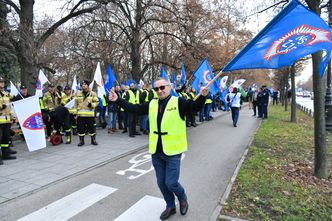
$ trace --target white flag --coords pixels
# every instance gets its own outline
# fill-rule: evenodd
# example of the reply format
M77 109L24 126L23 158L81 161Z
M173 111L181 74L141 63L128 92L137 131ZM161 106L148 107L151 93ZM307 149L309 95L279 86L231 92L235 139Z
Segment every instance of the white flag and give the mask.
M98 86L97 91L97 97L102 98L103 98L103 95L106 95L106 92L104 87L102 87Z
M238 88L247 80L243 79L237 79L239 80L235 80L232 85L234 87Z
M64 107L66 107L68 109L72 109L74 106L75 102L75 98L73 99L67 103Z
M243 79L237 79L239 80L235 80L231 86L230 85L229 91L232 92L234 87L239 88L240 88L240 86L247 80Z
M11 83L10 88L10 93L12 96L16 96L16 95L20 94L20 93L13 83L10 81L10 85Z
M224 89L226 85L228 78L228 76L224 76L220 81L220 85L219 85L221 90L224 91Z
M139 82L139 86L143 86L142 87L145 85L143 81L144 80L140 80Z
M71 90L75 92L73 93L76 94L78 90L78 86L76 76L75 74L72 85Z
M96 69L94 76L94 79L93 80L99 85L97 86L104 87L104 83L102 77L100 66L100 64L98 61Z
M39 96L33 96L14 102L13 101L13 106L23 133L28 147L29 151L34 151L46 147L46 141L45 137L44 126L41 112L39 104Z
M41 97L44 95L42 93L43 89L43 85L47 82L49 82L46 76L45 75L41 69L39 72L38 80L36 84L36 96Z
M94 79L89 85L90 90L92 90L94 85Z

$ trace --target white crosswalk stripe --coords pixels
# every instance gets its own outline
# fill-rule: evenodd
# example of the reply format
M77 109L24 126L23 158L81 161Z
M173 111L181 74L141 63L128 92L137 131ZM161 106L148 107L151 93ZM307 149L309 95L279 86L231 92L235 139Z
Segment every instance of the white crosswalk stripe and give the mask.
M90 185L71 194L44 207L18 220L19 221L46 221L44 220L53 221L64 221L69 219L104 198L116 191L118 189L97 184L90 184Z
M141 220L148 221L155 221L160 220L159 218L160 214L165 208L165 203L163 199L147 195L142 198L136 203L118 217L113 221L143 221Z

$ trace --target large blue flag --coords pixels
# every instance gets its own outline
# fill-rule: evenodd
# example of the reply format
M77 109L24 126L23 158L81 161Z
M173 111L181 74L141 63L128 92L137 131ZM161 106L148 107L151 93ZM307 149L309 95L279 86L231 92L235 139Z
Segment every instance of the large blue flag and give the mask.
M201 63L198 68L194 71L194 77L198 79L200 83L204 86L208 84L214 77L214 75L210 66L207 59L205 58ZM215 94L219 92L220 90L216 82L213 82L209 89L209 91L213 94Z
M104 87L106 91L109 91L111 87L115 86L114 85L115 80L116 82L116 78L114 74L110 65L108 64L107 70L106 73L106 79Z
M322 59L319 65L319 74L322 76L330 57L332 48L331 33L327 24L316 14L304 6L297 0L292 0L277 16L273 18L271 22L259 33L224 67L223 72L242 69L263 69L261 68L276 69L291 65L298 59L305 56L322 50L326 51L326 55Z
M181 71L181 75L180 84L183 85L186 83L186 74L184 64L182 64Z

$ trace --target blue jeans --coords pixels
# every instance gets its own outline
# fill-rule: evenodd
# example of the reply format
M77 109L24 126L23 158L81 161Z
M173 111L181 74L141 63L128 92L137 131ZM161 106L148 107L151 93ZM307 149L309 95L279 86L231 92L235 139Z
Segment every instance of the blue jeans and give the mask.
M116 112L108 112L108 129L114 128L115 130L116 126Z
M239 112L240 108L236 107L231 107L232 115L232 117L233 125L237 125L238 120L239 116Z
M178 181L179 180L180 172L181 154L176 155L172 156L168 156L162 153L157 152L152 155L152 163L154 167L156 173L157 181L158 186L166 202L166 208L175 208L175 198L174 194L176 195L179 201L186 199L186 195L184 189Z
M212 106L211 103L209 104L205 104L204 109L204 116L206 121L209 121L210 119L210 114Z
M140 126L143 131L147 131L147 125L148 119L148 115L141 115L140 118Z

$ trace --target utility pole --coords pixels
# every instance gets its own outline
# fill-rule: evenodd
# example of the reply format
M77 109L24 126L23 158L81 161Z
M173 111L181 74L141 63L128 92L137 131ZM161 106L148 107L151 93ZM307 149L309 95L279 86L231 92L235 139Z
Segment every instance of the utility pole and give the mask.
M327 85L325 99L325 108L326 130L332 132L332 103L331 84L331 60L329 61L327 72ZM329 26L331 29L332 25L332 0L329 0L328 6L329 16Z

